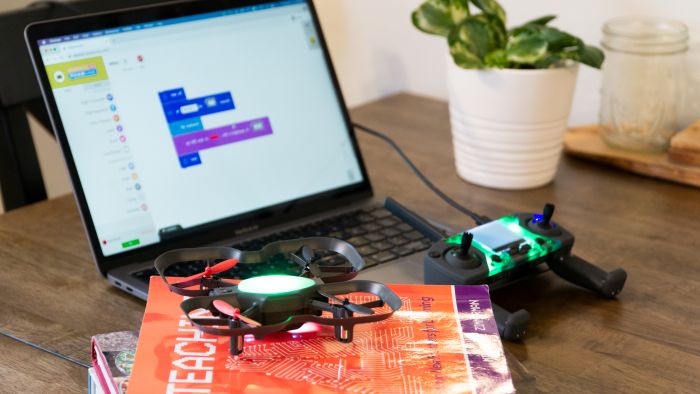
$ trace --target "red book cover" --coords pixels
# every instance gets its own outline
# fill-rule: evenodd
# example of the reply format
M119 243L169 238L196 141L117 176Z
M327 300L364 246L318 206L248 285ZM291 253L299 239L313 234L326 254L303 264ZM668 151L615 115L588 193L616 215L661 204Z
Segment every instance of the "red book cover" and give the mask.
M347 344L338 342L334 337L333 328L307 323L298 330L270 335L261 341L246 336L244 353L237 357L229 356L228 338L203 334L191 326L179 307L184 298L170 292L159 277L152 277L133 370L127 393L380 393L508 393L515 392L493 315L487 286L389 285L403 301L403 307L387 320L355 327L354 340ZM350 295L352 302L369 302L372 296Z

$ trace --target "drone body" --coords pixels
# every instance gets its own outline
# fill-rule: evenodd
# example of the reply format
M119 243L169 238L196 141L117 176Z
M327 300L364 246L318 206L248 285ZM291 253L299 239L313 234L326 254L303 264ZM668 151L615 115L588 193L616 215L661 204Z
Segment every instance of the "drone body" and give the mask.
M252 335L259 340L272 333L297 329L307 322L335 327L335 337L342 342L352 342L354 325L379 321L391 317L402 305L400 298L390 289L381 283L369 281L350 281L364 265L362 258L352 245L336 239L318 237L271 243L259 251L245 252L230 248L209 248L181 249L165 253L156 259L155 266L161 277L174 293L192 297L182 302L181 307L192 325L207 334L230 337L230 353L235 356L243 352L245 335ZM257 276L240 281L223 279L219 276L239 264L263 264L271 258L284 258L299 267L298 276L286 275ZM166 268L178 263L193 260L206 260L208 264L205 271L173 283L165 276ZM335 252L344 257L351 266L318 266L315 262L319 251ZM348 298L340 299L337 294L366 293L376 296L376 300L360 304L351 303ZM207 309L213 316L204 318L190 316L193 311ZM221 261L213 266L209 265L212 261ZM325 283L319 284L313 278ZM378 312L374 308L384 308Z

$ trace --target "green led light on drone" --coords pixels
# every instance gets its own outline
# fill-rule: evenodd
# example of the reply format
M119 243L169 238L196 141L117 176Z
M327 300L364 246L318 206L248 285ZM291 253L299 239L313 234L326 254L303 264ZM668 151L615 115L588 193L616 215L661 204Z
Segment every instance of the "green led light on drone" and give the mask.
M238 288L238 292L266 295L277 295L291 293L305 289L316 285L315 281L311 279L303 277L286 275L269 275L267 276L262 276L246 279L239 283Z

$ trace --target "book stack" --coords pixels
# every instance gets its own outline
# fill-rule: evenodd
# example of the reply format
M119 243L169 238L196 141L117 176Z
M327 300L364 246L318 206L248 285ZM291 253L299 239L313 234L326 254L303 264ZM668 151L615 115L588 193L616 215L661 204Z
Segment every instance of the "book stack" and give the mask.
M159 277L153 277L150 284L149 294L132 371L128 384L130 393L221 393L244 392L325 393L384 393L388 392L427 393L511 393L514 389L493 314L487 286L388 285L402 299L403 305L390 319L370 324L356 325L352 343L340 343L335 338L333 328L307 323L298 330L272 334L260 340L247 336L243 355L230 356L228 339L204 334L191 326L179 307L184 298L170 292ZM367 302L362 295L351 295L351 302Z
M95 367L92 382L106 380L94 393L120 393L128 386L129 393L230 393L235 392L270 393L510 393L515 391L493 315L487 286L389 285L402 300L404 306L388 320L356 326L352 343L340 343L335 339L333 328L307 323L297 330L269 335L261 340L246 336L245 353L236 357L229 355L228 339L204 334L191 326L179 307L184 298L170 292L157 276L150 282L149 296L133 363L127 367L123 361L129 357L121 353L134 349L137 333L114 333L110 336L96 336L93 342L97 357L93 357ZM351 300L354 302L367 302L362 299Z
M124 394L127 390L129 378L131 374L139 335L137 331L123 331L96 335L91 339L92 366L88 372L88 394Z

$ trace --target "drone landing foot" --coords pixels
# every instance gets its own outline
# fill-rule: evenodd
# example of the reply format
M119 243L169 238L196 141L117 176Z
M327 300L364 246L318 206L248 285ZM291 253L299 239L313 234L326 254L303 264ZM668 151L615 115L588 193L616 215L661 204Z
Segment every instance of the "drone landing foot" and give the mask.
M352 342L353 336L353 326L338 325L334 327L335 336L337 340L343 343L348 343ZM344 319L351 318L354 314L343 308L335 308L332 313L334 318L339 319Z
M244 345L244 336L240 335L235 335L230 337L229 342L229 351L232 356L237 356L243 353ZM240 321L237 319L233 319L229 321L229 328L233 329L240 328Z
M338 340L339 341L343 343L348 343L352 342L353 338L353 328L351 327L347 327L340 325L342 326L336 326L335 329L335 335Z
M234 356L237 356L243 353L244 343L244 337L242 336L234 336L230 338L230 354Z

